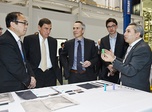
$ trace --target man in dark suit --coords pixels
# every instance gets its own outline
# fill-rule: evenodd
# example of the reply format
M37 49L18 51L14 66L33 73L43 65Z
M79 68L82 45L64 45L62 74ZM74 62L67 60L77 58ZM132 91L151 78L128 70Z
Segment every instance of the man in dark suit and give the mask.
M24 39L24 43L27 59L31 65L32 68L35 74L35 77L37 81L36 87L38 88L40 87L55 86L57 82L57 78L59 81L61 85L62 83L62 77L58 66L57 53L57 40L54 38L49 36L50 33L52 28L52 24L50 20L46 18L42 18L39 22L38 24L38 28L39 32L38 34L33 34L25 37Z
M0 93L4 92L8 92L21 90L29 88L34 88L36 84L36 81L34 77L34 74L28 63L27 63L24 51L24 48L20 45L22 44L20 40L21 36L25 35L25 32L26 34L28 24L26 19L24 15L22 13L18 12L10 12L6 17L6 27L8 28L6 32L1 36L0 41L0 82Z
M117 21L113 18L109 18L108 20L107 18L106 24L107 30L109 33L108 35L102 38L101 37L100 48L100 52L102 49L106 49L110 50L111 49L117 57L122 58L125 54L126 50L128 46L129 45L125 42L124 37L123 35L117 32L118 25ZM100 73L99 78L100 79L108 81L115 83L119 83L119 72L117 70L113 69L112 64L108 62L104 62L102 59L101 75Z
M148 44L143 41L145 40L142 39L144 32L144 30L142 26L135 23L131 23L126 29L125 33L124 34L124 38L127 43L129 43L129 47L128 48L124 59L122 60L124 61L120 61L117 56L114 55L113 52L106 50L105 49L105 53L102 53L101 58L107 62L111 62L112 63L114 68L121 72L121 79L120 79L123 85L138 89L145 91L150 91L150 81L149 83L150 74L152 59L152 53L150 48Z
M68 79L68 83L74 83L87 81L96 80L97 78L95 72L95 66L98 60L97 49L96 51L95 42L92 40L84 38L83 33L84 35L85 27L84 23L80 21L76 21L74 24L73 29L73 33L75 38L65 42L65 45L63 50L60 56L61 58L62 63L64 68L65 73L65 77ZM67 58L68 56L68 60Z
M60 47L58 52L59 54L59 60L61 75L63 71L62 67L63 68L60 57L62 51L64 47L64 42L61 43L61 49Z

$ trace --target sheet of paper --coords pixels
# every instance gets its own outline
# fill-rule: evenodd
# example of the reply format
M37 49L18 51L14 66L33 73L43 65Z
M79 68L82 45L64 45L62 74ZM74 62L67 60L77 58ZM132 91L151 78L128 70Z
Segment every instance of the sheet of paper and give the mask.
M53 97L49 97L45 99L39 100L34 100L28 101L21 103L21 104L26 112L51 112L56 110L59 109L71 106L73 106L79 104L75 101L71 99L66 96L57 96Z
M58 92L50 87L44 87L46 88L36 89L32 89L31 91L38 97L52 96L53 95L58 94Z
M11 102L15 100L13 98L11 94L12 93L1 93L0 96L0 105L6 104Z

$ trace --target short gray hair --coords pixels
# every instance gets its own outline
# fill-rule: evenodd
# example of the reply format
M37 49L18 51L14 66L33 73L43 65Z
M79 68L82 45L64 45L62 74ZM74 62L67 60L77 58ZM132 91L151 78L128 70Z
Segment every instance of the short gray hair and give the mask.
M136 33L139 32L140 33L140 37L143 37L144 33L144 31L143 26L136 23L131 23L128 25L133 25L134 27L134 29Z
M81 21L77 21L74 23L80 23L82 25L82 29L85 30L85 26L86 27L84 23Z

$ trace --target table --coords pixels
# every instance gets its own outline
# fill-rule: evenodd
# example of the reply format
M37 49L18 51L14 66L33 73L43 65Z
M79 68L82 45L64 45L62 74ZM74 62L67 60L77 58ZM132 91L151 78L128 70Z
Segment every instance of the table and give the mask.
M60 109L56 110L55 112L101 112L152 112L152 93L150 93L142 91L128 87L114 84L115 89L113 89L113 83L108 82L100 80L96 81L86 82L82 83L70 84L58 86L55 86L52 88L62 93L58 95L63 95L68 97L71 99L72 99L78 103L78 105L76 105ZM8 109L9 111L10 112L25 112L23 108L20 103L23 102L27 101L25 100L23 100L17 96L15 92L11 92L12 95L15 100L14 102L10 103L7 105L0 106L0 111L3 110ZM79 86L76 85L78 85L87 84L85 83L97 86L100 86L96 88L86 89ZM106 86L106 91L105 88L103 86L105 85L103 84L108 84L108 86ZM71 91L70 93L71 89L74 94L70 95ZM84 92L77 93L79 92L79 90ZM41 87L39 90L43 90ZM50 96L48 97L52 97L54 96Z

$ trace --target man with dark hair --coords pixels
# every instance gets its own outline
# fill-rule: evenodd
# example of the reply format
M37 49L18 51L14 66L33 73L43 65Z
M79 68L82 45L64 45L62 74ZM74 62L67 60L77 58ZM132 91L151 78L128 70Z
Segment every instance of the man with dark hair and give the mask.
M62 68L64 67L62 65L60 56L62 51L64 47L64 42L61 43L61 49L60 47L58 52L59 54L59 58L60 70L62 74L63 70Z
M25 34L27 30L28 23L24 15L20 12L12 12L8 14L5 19L6 23L6 27L8 28L5 33L1 36L0 41L0 82L0 93L4 92L8 92L22 90L30 88L34 88L36 84L36 81L34 77L34 74L31 68L26 59L24 48L22 45L21 40L21 36L25 35Z
M119 70L117 71L121 72L120 79L123 85L149 92L150 90L150 82L149 82L151 66L152 62L152 53L150 48L148 44L143 41L145 40L142 39L144 32L144 30L142 26L138 24L134 23L130 23L132 24L129 24L124 34L125 43L126 41L129 45L127 51L123 60L119 59L112 51L105 50L105 53L102 53L101 57L104 61L113 63L112 64L114 69Z
M84 35L85 29L85 25L84 23L80 21L76 21L73 26L73 34L75 38L65 42L63 51L62 52L60 57L61 57L62 64L65 72L65 76L68 80L68 83L75 83L89 81L96 80L97 78L96 74L95 73L95 66L98 61L98 57L97 52L95 45L95 42L92 40L84 38L83 33Z
M113 18L108 18L106 22L106 26L107 30L109 33L108 35L102 38L101 37L100 46L100 52L102 49L106 49L110 50L111 49L117 57L122 58L125 54L126 50L128 46L128 45L124 40L124 36L121 34L117 32L118 25L117 21ZM102 61L101 74L99 75L99 79L105 80L108 81L115 83L119 83L119 72L113 68L112 64L108 62L105 62L103 59Z
M49 36L50 33L52 28L52 24L50 20L46 18L42 18L39 22L38 24L38 28L39 32L38 34L33 34L25 37L24 40L25 51L26 53L27 59L31 65L32 68L35 74L35 77L37 81L36 87L38 88L40 87L55 86L57 83L57 78L59 81L61 85L62 83L62 76L59 69L58 65L57 54L57 40L54 38Z

